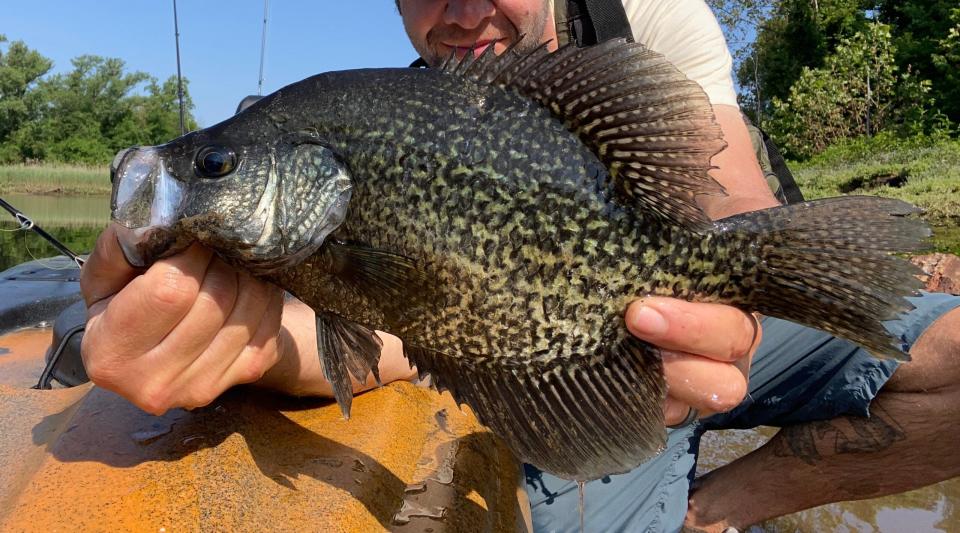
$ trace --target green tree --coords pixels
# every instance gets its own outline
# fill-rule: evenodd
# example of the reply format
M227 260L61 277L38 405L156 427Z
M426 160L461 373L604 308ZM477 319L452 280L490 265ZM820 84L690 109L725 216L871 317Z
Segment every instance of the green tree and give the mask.
M144 73L124 73L122 60L83 55L72 60L73 70L66 74L55 75L41 82L37 90L45 103L44 110L38 120L38 136L35 142L26 146L28 158L97 164L109 161L114 152L121 148L114 132L134 129L131 103L127 96L141 83L150 78Z
M741 51L737 60L736 75L741 88L741 104L755 122L762 124L773 99L785 100L789 95L791 86L798 80L805 68L819 68L823 66L826 56L832 52L840 41L864 29L868 22L863 0L782 0L771 5L765 18L759 19L755 40Z
M19 151L10 136L25 123L35 116L41 103L32 93L38 82L52 67L52 62L37 52L28 48L22 41L14 41L8 45L6 51L0 50L0 162L19 160ZM0 35L0 45L7 42L6 36Z
M960 23L960 16L956 15L958 0L878 0L879 19L892 27L897 62L903 69L908 67L920 77L931 80L931 95L936 100L938 108L954 122L960 122L960 80L957 73L960 68L960 59L956 58L956 47L951 60L950 46L951 32L955 34Z
M176 77L172 76L160 85L156 80L152 80L147 88L147 94L138 110L138 119L145 134L144 144L159 144L180 136L178 87ZM189 82L183 79L184 88L185 128L187 132L197 129L198 125L189 112L194 106L188 90Z
M872 23L849 39L842 40L833 53L827 56L821 68L805 68L796 83L791 86L787 100L773 99L774 117L769 123L774 135L788 154L797 157L807 157L841 140L888 130L911 134L921 130L927 118L932 100L929 96L929 82L920 80L909 71L901 71L895 61L896 52L889 25Z
M125 72L123 60L86 55L72 59L73 69L68 73L51 76L40 81L33 92L43 105L35 118L21 126L11 137L21 158L91 164L106 164L119 149L135 144L157 144L165 142L179 135L179 126L176 81L172 78L161 84L143 72ZM196 121L188 114L191 106L189 95L185 94L187 128L196 129Z

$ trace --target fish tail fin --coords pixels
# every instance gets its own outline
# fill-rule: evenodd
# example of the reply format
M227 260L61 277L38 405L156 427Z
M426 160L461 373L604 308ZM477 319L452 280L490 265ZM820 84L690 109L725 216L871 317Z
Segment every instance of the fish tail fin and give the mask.
M917 294L921 285L916 275L920 271L907 260L892 254L922 251L928 247L925 241L931 234L929 226L914 216L920 209L899 200L864 196L853 196L824 199L743 214L718 221L719 225L734 225L739 231L756 232L755 246L758 246L757 284L746 305L762 313L809 325L855 342L881 357L908 360L903 343L884 328L882 321L896 319L898 315L914 308L904 297Z

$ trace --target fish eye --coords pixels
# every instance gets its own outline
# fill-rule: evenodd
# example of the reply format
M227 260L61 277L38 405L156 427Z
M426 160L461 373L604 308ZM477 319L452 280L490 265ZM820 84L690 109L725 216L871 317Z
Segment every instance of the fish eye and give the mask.
M234 151L226 147L214 145L210 145L203 148L198 151L195 159L195 165L197 172L201 177L210 178L218 178L226 175L233 171L236 167L237 161L237 157Z

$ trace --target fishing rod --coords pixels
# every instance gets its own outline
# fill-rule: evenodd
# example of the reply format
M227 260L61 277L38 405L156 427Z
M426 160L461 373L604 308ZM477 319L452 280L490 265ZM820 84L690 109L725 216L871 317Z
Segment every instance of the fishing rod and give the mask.
M264 76L263 75L265 55L268 7L268 0L264 0L264 8L263 21L261 45L261 49L259 71L258 96L262 96L262 88Z
M178 95L179 105L179 119L181 135L185 135L184 100L183 86L182 82L179 40L179 33L176 0L173 0L173 8L175 31L176 60L177 64Z
M0 206L13 215L22 230L32 230L47 241L59 251L70 258L77 264L78 268L82 267L85 262L85 260L74 253L54 237L45 231L26 215L2 199L0 197Z

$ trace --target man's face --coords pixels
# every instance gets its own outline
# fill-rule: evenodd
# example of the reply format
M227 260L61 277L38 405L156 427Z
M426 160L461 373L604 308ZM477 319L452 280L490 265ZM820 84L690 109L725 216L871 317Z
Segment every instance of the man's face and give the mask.
M398 4L406 31L415 49L430 66L437 66L454 51L460 59L474 47L474 53L478 55L491 45L497 54L501 53L511 44L524 37L517 49L522 51L531 49L548 40L552 40L551 50L556 48L556 32L551 2L547 0L399 0Z

